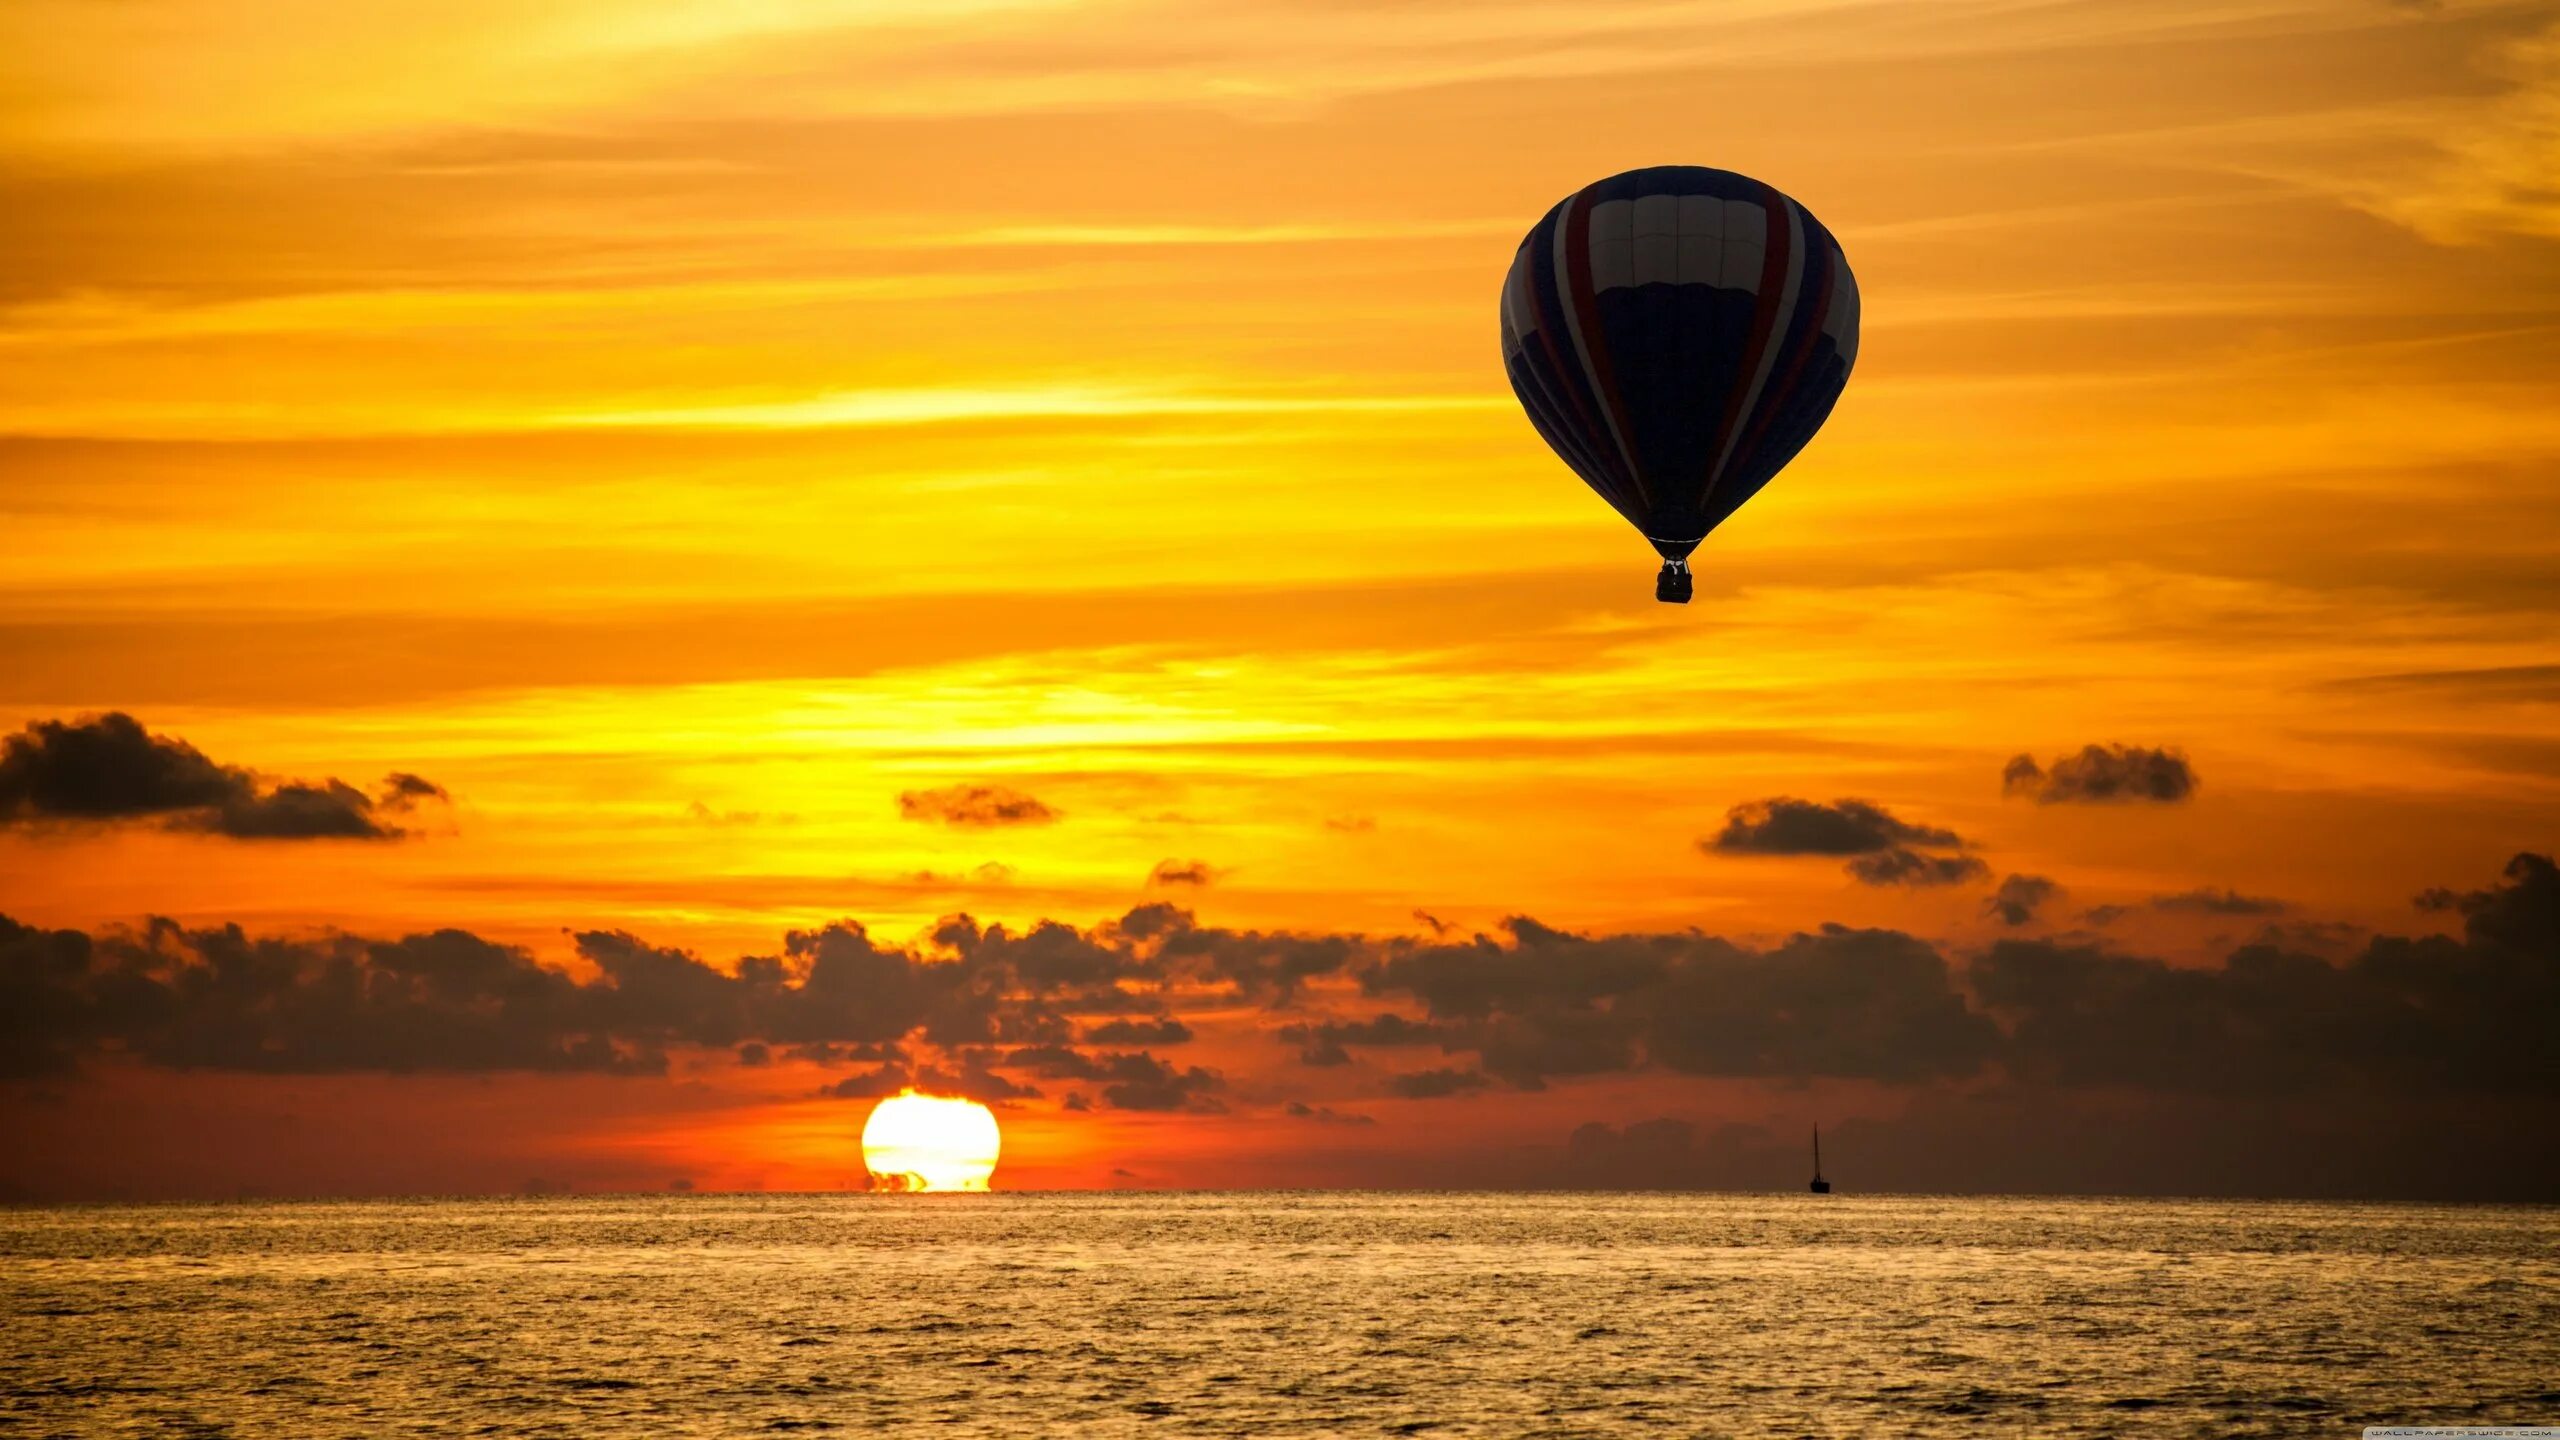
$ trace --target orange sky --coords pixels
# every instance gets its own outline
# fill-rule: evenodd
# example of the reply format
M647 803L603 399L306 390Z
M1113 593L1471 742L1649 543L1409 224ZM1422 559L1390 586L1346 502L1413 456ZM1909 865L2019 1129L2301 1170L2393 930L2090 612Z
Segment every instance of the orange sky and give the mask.
M258 933L473 931L584 974L564 931L615 928L725 964L840 916L901 940L949 913L1090 925L1169 896L1220 926L1387 935L1501 923L1775 939L1828 921L1909 931L1960 955L2001 933L1981 886L1864 887L1825 860L1701 853L1733 805L1861 796L2069 892L2056 929L2095 905L2134 907L2114 943L2199 963L2247 927L2145 906L2202 887L2283 900L2291 916L2413 934L2418 889L2486 886L2511 854L2560 844L2560 9L2548 3L1396 3L393 3L23 0L0 13L1 727L112 710L271 777L427 775L454 797L398 844L243 842L140 825L0 828L0 912L45 927L239 923ZM1495 294L1517 236L1557 197L1605 173L1657 162L1720 165L1779 183L1840 235L1866 296L1858 373L1822 437L1697 556L1699 604L1654 606L1649 550L1537 443L1495 354ZM10 1110L50 1147L9 1178L24 1192L841 1183L862 1107L810 1095L843 1071L702 1053L663 1079L176 1079L107 1059ZM1223 1116L1060 1111L1057 1087L1007 1113L1012 1183L1340 1183L1440 1135L1480 1158L1659 1115L1773 1125L1911 1104L1838 1083L1602 1076L1428 1101L1386 1095L1387 1056L1305 1072L1269 1034L1288 1015L1181 995L1198 1040L1165 1056L1227 1076ZM2200 786L2175 806L2042 805L2002 796L2001 763L2100 741L2181 748ZM278 1114L343 1138L386 1108L449 1138L373 1169L274 1140ZM900 794L971 783L1036 795L1053 824L957 827L903 816ZM1206 862L1209 885L1149 886L1164 860ZM1344 980L1308 1003L1363 1015L1378 1005ZM1286 1115L1292 1099L1374 1119L1330 1128Z

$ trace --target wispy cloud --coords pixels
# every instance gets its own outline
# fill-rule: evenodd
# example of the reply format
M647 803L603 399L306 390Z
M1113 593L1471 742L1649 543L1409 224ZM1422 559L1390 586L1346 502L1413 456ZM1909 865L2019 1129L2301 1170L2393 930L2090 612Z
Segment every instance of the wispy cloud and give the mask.
M1059 418L1167 415L1269 415L1498 410L1511 402L1491 395L1292 395L1220 393L1099 385L1061 385L1002 389L871 390L767 402L614 411L552 416L552 424L653 428L810 427L903 425L1000 418Z

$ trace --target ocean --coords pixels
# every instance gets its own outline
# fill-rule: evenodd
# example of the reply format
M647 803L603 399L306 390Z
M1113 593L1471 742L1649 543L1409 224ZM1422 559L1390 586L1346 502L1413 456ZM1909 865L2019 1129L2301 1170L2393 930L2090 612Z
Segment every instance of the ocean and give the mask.
M2560 1208L1833 1195L1291 1193L645 1196L0 1209L0 1433L278 1437L431 1435L692 1436L927 1430L940 1435L1971 1435L2354 1435L2363 1424L2560 1422Z

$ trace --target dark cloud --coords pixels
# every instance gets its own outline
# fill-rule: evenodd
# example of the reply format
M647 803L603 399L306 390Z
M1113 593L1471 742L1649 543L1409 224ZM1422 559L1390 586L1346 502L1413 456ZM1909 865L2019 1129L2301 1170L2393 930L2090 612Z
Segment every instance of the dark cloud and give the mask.
M1291 1102L1284 1108L1290 1116L1324 1124L1366 1126L1375 1124L1374 1118L1364 1114L1341 1112L1322 1106L1312 1106L1302 1102Z
M1139 941L1151 940L1192 930L1196 922L1191 912L1169 902L1157 901L1134 907L1111 927L1118 933Z
M1361 973L1371 993L1413 995L1442 1029L1444 1051L1475 1054L1484 1070L1525 1089L1547 1078L1655 1066L1688 1073L1797 1079L1824 1076L1904 1082L1973 1075L1998 1058L1998 1027L1969 1007L1941 954L1923 941L1895 932L1830 926L1762 950L1695 933L1586 937L1515 919L1507 946L1482 937L1465 944L1404 944Z
M596 1002L600 990L540 964L524 951L450 929L386 941L336 935L307 940L252 938L235 925L193 931L159 919L140 930L95 936L33 931L0 919L0 1009L13 1018L0 1029L0 1073L23 1075L68 1070L84 1055L108 1049L158 1067L282 1073L589 1070L616 1073L659 1073L666 1063L655 1035L620 1034Z
M1988 878L1991 868L1979 858L1967 855L1928 855L1908 848L1899 847L1851 859L1844 868L1861 883L1876 886L1937 887L1964 884Z
M0 817L13 821L51 818L104 820L167 815L173 812L211 809L254 791L254 779L245 771L218 765L182 739L151 735L128 714L110 713L74 721L39 720L0 741Z
M2047 877L2027 874L2012 874L2005 877L1986 906L1986 912L2012 928L2030 924L2042 906L2061 897L2065 892L2059 884Z
M98 956L89 936L77 930L40 930L0 916L0 1079L22 1079L74 1070L81 1053L105 1040L119 1038L128 1018L121 1014L137 1002L119 992L125 985L97 983ZM145 1007L157 1003L157 994L138 998Z
M1004 1055L1000 1063L1006 1068L1027 1071L1043 1078L1087 1080L1097 1079L1104 1073L1101 1063L1068 1045L1049 1044L1017 1048Z
M928 1094L958 1096L993 1104L1042 1098L1042 1092L1035 1087L1017 1082L990 1069L985 1055L970 1055L957 1069L925 1065L916 1071L916 1088Z
M1708 853L1849 857L1844 870L1859 883L1874 886L1943 886L1967 883L1989 876L1986 863L1964 854L1928 854L1929 850L1960 850L1964 841L1952 830L1907 822L1867 800L1844 799L1829 804L1779 797L1732 807L1721 832L1698 843Z
M2230 889L2210 887L2154 897L2148 902L2151 908L2168 912L2239 916L2273 916L2283 914L2290 908L2286 901L2272 898L2246 895Z
M1348 1063L1347 1045L1393 1047L1438 1043L1445 1033L1437 1026L1412 1021L1390 1012L1364 1020L1349 1021L1302 1022L1280 1027L1275 1033L1282 1041L1299 1047L1301 1062L1311 1066L1333 1066Z
M1849 856L1881 852L1897 847L1954 848L1963 843L1951 830L1907 823L1867 800L1845 799L1827 804L1784 797L1740 804L1729 810L1724 829L1700 844L1708 850L1739 854Z
M1131 920L1145 915L1155 956L1167 975L1231 984L1241 999L1282 1008L1294 1002L1306 981L1346 973L1370 946L1363 937L1228 930L1198 927L1189 912L1157 904L1131 911Z
M898 1045L877 1043L843 1044L828 1042L805 1042L790 1046L784 1052L789 1058L816 1064L874 1063L886 1060L903 1062L909 1058L908 1053Z
M1195 1067L1185 1070L1170 1065L1145 1052L1088 1054L1060 1044L1014 1049L993 1063L1049 1079L1070 1079L1101 1084L1104 1102L1116 1109L1150 1111L1221 1108L1205 1097L1225 1087L1221 1075Z
M2138 907L2127 905L2100 905L2085 912L2084 918L2093 925L2106 926L2140 909L2170 914L2246 917L2272 917L2287 913L2291 907L2280 899L2247 895L2228 888L2205 888L2151 897Z
M1205 861L1166 859L1157 863L1150 871L1146 884L1154 888L1187 887L1205 887L1215 882L1222 872Z
M1613 1009L1501 1015L1459 1026L1443 1044L1444 1051L1475 1053L1483 1070L1522 1090L1544 1089L1548 1077L1568 1077L1628 1070L1638 1065L1640 1026L1631 1012Z
M2462 915L2466 934L2471 945L2520 954L2560 955L2560 869L2549 856L2525 852L2512 858L2501 874L2505 883L2478 891L2458 892L2436 887L2421 893L2416 902L2421 910Z
M1117 979L1154 971L1150 958L1055 924L1018 936L999 926L982 930L962 916L941 931L954 951L883 947L851 921L786 935L781 955L743 957L727 969L619 931L580 931L573 941L596 974L583 981L535 962L526 952L452 930L387 942L348 936L252 939L235 927L193 931L159 920L137 933L0 931L0 996L16 1024L0 1024L0 1069L16 1073L61 1069L85 1052L109 1047L154 1064L276 1071L588 1070L657 1072L669 1046L784 1046L801 1058L879 1060L904 1071L899 1042L914 1038L941 1048L1064 1041L1074 1029L1058 1006L1118 994ZM1006 1094L992 1079L965 1076L979 1091Z
M263 782L247 769L218 764L179 737L152 735L130 715L114 712L73 721L38 721L0 742L0 824L157 820L168 827L248 840L397 839L412 833L383 817L449 798L441 787L412 773L394 772L372 796L339 780Z
M943 920L934 937L961 958L980 968L999 968L1021 984L1044 996L1066 997L1096 995L1125 979L1155 979L1160 969L1099 930L1089 934L1059 922L1043 920L1018 934L1001 925L981 929L973 918L963 915Z
M379 790L379 803L386 809L405 810L425 801L449 802L451 796L443 787L418 775L406 772L394 772L386 776Z
M320 784L287 781L259 794L238 797L206 815L198 828L238 839L388 839L406 833L376 820L373 801L359 790L332 779Z
M2031 755L2019 754L2006 763L2002 776L2004 793L2033 797L2038 803L2179 803L2191 797L2198 780L2184 753L2174 748L2090 744L2075 754L2060 756L2048 767L2040 766Z
M846 1078L824 1088L821 1093L834 1098L855 1099L870 1099L894 1096L913 1086L913 1076L908 1067L898 1064L884 1064L875 1070Z
M1388 1090L1398 1097L1410 1099L1444 1098L1482 1089L1494 1082L1483 1073L1447 1068L1390 1076L1387 1082Z
M872 1099L890 1097L911 1089L929 1095L962 1097L988 1104L1039 1098L1042 1092L987 1069L981 1057L966 1057L957 1068L889 1062L869 1071L850 1076L822 1088L820 1094L831 1098Z
M1199 1067L1177 1068L1143 1052L1102 1056L1102 1098L1111 1108L1141 1112L1188 1111L1216 1112L1225 1108L1210 1096L1226 1087L1222 1075Z
M1002 786L970 784L903 792L897 799L904 819L972 827L993 827L1047 824L1062 818L1060 812L1032 795Z
M2211 965L2177 965L2088 943L2002 939L1957 973L1937 947L1899 931L1828 926L1761 947L1693 931L1581 935L1515 917L1498 936L1432 939L1277 934L1206 927L1172 907L1142 907L1086 931L1046 921L1021 932L953 916L915 945L885 946L851 921L785 935L780 951L719 964L615 930L578 932L579 975L538 963L527 951L450 929L402 937L252 937L235 926L188 928L168 921L94 934L0 921L0 1075L59 1075L101 1056L152 1067L280 1073L558 1071L656 1075L681 1046L871 1066L828 1087L854 1097L914 1086L1000 1102L1036 1095L1030 1081L1071 1080L1102 1105L1142 1111L1211 1110L1227 1084L1214 1070L1173 1065L1142 1048L1086 1049L1076 1042L1169 1044L1179 1020L1144 1015L1172 992L1286 1012L1312 977L1341 976L1397 1008L1363 1018L1299 1017L1273 1031L1318 1061L1359 1046L1436 1048L1448 1063L1388 1078L1385 1091L1407 1097L1639 1070L1797 1082L1829 1077L1908 1086L1943 1080L2164 1094L2560 1097L2560 874L2546 855L2525 854L2479 891L2430 890L2419 903L2462 922L2462 936L2372 937L2339 960L2290 949L2275 932ZM1119 1017L1087 1028L1075 1018L1109 1002Z
M1177 1019L1167 1016L1152 1019L1136 1018L1115 1019L1089 1028L1082 1037L1086 1044L1133 1046L1178 1044L1187 1042L1194 1038L1192 1030Z
M1970 1009L1955 987L1946 961L1932 946L1905 933L1832 926L1792 937L1774 950L1752 950L1703 939L1672 966L1657 992L1632 997L1628 1007L1640 1019L1643 1050L1656 1063L1687 1073L1797 1077L1822 1075L1902 1082L1973 1075L1998 1056L2001 1038L1995 1025Z
M1983 1006L2008 1024L2007 1067L2020 1079L2061 1085L2119 1085L2170 1091L2297 1093L2342 1091L2400 1095L2465 1091L2560 1096L2560 1035L2549 1022L2560 1010L2560 880L2547 857L2526 854L2510 862L2502 885L2464 895L2466 939L2375 937L2345 965L2263 944L2243 945L2215 969L2182 967L2087 946L2003 940L1972 966L1969 979Z
M1512 917L1503 927L1513 943L1506 946L1480 934L1468 941L1400 946L1360 973L1363 986L1373 994L1405 993L1420 999L1434 1017L1478 1018L1533 1009L1591 1008L1658 983L1696 936L1631 936L1592 940L1548 927L1526 917Z

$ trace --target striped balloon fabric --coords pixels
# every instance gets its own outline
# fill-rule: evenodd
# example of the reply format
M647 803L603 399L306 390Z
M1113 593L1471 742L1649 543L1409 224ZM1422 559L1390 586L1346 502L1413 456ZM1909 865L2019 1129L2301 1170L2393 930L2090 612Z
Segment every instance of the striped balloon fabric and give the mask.
M1506 280L1501 305L1502 348L1512 387L1542 437L1588 485L1647 537L1665 561L1656 595L1680 603L1691 597L1687 555L1799 452L1827 418L1845 385L1857 348L1860 297L1840 245L1809 211L1768 184L1718 169L1672 166L1633 170L1594 183L1555 205L1524 238Z

